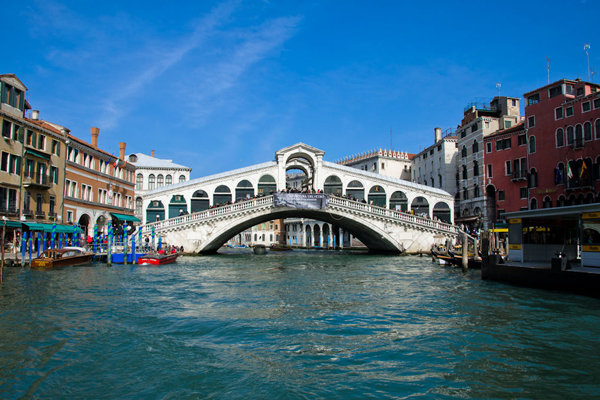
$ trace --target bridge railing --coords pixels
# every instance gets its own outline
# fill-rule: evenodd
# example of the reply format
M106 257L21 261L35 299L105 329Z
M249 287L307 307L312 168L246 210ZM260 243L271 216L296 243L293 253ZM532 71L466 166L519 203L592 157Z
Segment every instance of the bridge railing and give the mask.
M336 206L359 211L386 218L404 221L408 224L419 226L444 232L454 235L458 235L458 229L455 225L418 216L412 214L346 199L334 196L330 196L329 201L329 206ZM184 225L197 221L206 220L218 216L251 209L265 207L270 207L274 205L273 196L266 196L258 198L247 200L232 204L209 209L202 211L144 225L142 228L143 234L150 234L153 226L157 231L166 228Z
M400 220L415 225L447 232L454 235L458 235L458 229L455 225L418 216L400 211L384 208L377 206L337 197L331 196L329 200L329 205L336 205L385 217Z

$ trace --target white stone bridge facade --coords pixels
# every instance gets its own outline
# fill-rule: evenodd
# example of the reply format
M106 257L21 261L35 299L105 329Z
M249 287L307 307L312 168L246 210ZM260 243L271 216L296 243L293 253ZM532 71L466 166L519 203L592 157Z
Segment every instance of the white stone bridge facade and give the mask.
M453 224L454 197L443 190L344 166L322 160L325 152L301 143L277 151L273 161L168 186L148 192L143 200L144 224L142 230L144 236L151 236L152 229L168 243L184 246L186 251L206 253L215 252L232 237L257 224L278 218L311 218L329 223L352 234L371 250L396 253L428 251L434 242L443 242L458 235L457 229ZM286 171L300 169L306 176L303 187L330 195L327 209L306 209L276 206L270 193L286 190Z

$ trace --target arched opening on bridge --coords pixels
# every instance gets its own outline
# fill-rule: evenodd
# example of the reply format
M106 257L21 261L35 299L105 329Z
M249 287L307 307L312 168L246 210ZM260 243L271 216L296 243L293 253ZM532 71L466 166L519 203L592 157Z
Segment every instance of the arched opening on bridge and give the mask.
M243 200L245 199L254 197L254 190L253 186L251 182L247 180L241 180L237 185L235 192L235 197L236 201Z
M372 187L371 188L368 195L368 203L371 204L381 207L386 207L386 194L384 188L378 185L376 185Z
M395 191L390 198L390 209L406 212L407 212L408 208L408 199L405 193L401 191Z
M338 176L332 175L328 177L327 178L324 183L324 193L327 194L333 194L337 196L342 196L343 186L341 179Z
M160 200L152 200L146 210L146 223L150 223L166 219L165 218L165 208L163 204Z
M450 208L448 204L444 202L440 202L436 203L433 209L433 217L443 222L451 223L451 212Z
M188 213L186 201L184 195L173 195L169 203L169 207L168 218L173 218Z
M364 199L364 187L363 185L360 181L354 180L350 182L349 183L346 190L346 194L349 199L353 199L354 198L358 201L360 201Z
M102 215L100 215L97 219L95 223L97 228L97 232L100 233L104 233L106 222L106 218Z
M306 242L305 242L304 246L308 247L313 246L312 234L312 230L310 225L306 225L305 228L305 238Z
M314 174L314 164L311 156L303 152L299 152L289 156L286 161L286 187L302 191L315 189L313 180Z
M198 190L193 193L191 200L191 212L193 213L205 210L209 208L210 204L210 200L208 194L202 190Z
M266 196L271 194L277 190L276 181L274 177L270 175L264 175L259 179L258 188L258 195Z
M83 230L83 234L84 233L87 235L89 231L88 230L90 221L90 217L86 214L83 214L79 219L78 223L79 227Z
M496 211L496 188L492 185L488 185L486 188L486 214L487 220L491 223L496 223L497 218Z
M329 248L331 245L331 234L329 226L329 224L325 223L323 226L323 232L322 237L323 235L323 241L322 246L326 248Z
M231 195L231 191L228 186L224 185L219 185L215 190L213 197L213 205L215 206L229 202L231 202L232 198Z
M314 228L314 242L313 246L316 247L320 247L322 246L321 239L321 229L319 225L315 223Z
M411 211L413 211L415 215L425 216L429 216L429 204L427 200L423 197L421 196L417 196L413 201L411 205Z

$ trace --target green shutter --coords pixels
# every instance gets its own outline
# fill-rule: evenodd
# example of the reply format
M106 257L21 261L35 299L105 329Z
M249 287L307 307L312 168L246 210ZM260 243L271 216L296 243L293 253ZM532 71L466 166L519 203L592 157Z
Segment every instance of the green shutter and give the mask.
M37 139L37 133L36 131L32 131L32 137L31 146L35 148L36 147Z
M18 136L17 134L18 141L24 144L24 134L25 128L23 127L19 127L18 130Z
M21 165L22 159L22 157L18 156L16 158L16 173L19 175L23 174L22 173Z
M25 92L21 92L18 108L22 111L24 111L24 106Z
M5 83L0 81L0 103L3 102L5 102L4 95L4 90L5 92L4 86L5 88Z
M59 156L60 156L60 153L61 145L60 141L57 141L57 151L56 155Z

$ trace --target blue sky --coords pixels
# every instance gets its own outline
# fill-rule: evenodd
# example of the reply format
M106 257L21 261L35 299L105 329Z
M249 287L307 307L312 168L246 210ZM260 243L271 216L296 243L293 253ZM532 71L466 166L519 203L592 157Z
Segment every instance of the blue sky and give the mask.
M475 97L490 98L498 94L496 83L501 82L501 95L521 97L525 92L547 84L546 56L550 57L550 80L587 78L587 60L583 44L590 43L590 64L600 72L600 36L596 19L600 13L599 0L474 2L330 1L196 1L168 3L151 1L43 1L3 3L3 52L0 73L15 73L29 89L28 100L41 118L68 127L74 135L90 142L90 127L100 127L99 147L118 155L118 141L127 142L127 152L150 153L193 168L193 178L272 160L276 151L300 141L325 151L328 162L375 148L390 148L390 126L393 149L415 153L432 143L435 127L454 128L461 122L464 107Z

